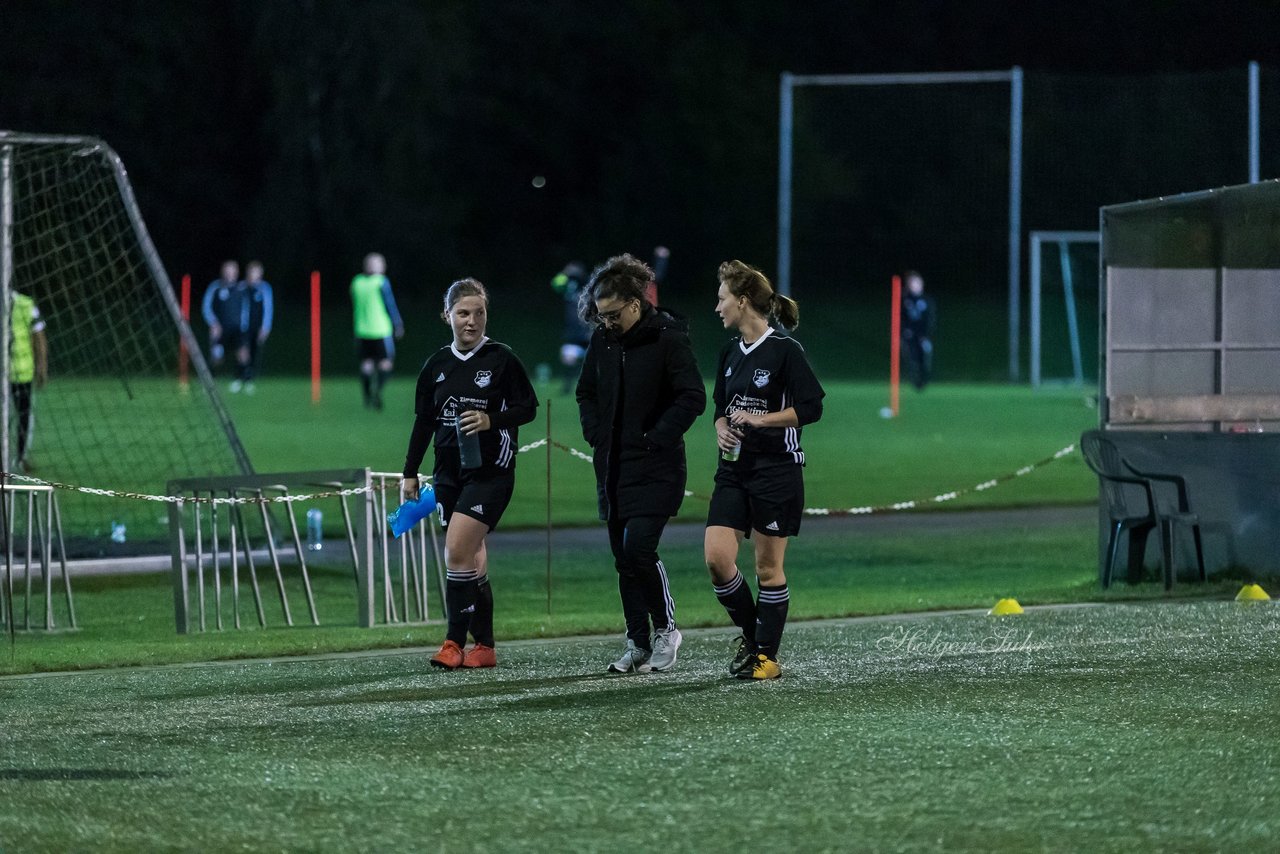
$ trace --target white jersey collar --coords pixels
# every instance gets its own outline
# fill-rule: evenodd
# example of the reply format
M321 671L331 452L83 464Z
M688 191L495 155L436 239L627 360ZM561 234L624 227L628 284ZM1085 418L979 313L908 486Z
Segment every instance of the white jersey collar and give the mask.
M774 333L774 327L768 326L762 336L749 346L747 346L742 338L739 339L739 346L743 355L748 355L770 336Z
M455 341L450 343L450 348L455 357L463 361L469 360L473 356L489 341L488 336L483 336L477 344L471 350L464 352L457 350Z

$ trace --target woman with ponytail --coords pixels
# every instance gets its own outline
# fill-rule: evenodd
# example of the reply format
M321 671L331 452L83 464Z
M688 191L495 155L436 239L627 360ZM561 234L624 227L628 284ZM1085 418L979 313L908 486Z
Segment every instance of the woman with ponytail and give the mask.
M739 332L721 352L714 379L715 428L720 456L705 534L705 556L717 597L741 632L729 670L733 676L764 681L782 676L777 654L788 610L789 594L783 564L788 538L798 533L804 506L803 467L806 459L800 443L801 427L821 418L824 393L799 343L786 332L799 324L798 306L793 299L776 293L765 274L737 259L720 264L717 312L726 328ZM735 561L742 541L753 536L758 596L755 600Z

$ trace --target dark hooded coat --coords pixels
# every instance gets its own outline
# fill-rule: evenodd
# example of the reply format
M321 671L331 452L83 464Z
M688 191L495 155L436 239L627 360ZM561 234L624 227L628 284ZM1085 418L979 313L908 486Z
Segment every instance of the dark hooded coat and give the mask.
M689 342L686 321L667 310L644 305L641 317L624 335L599 326L593 333L576 391L584 438L593 450L601 519L655 515L674 516L682 503L687 476L683 436L706 407L706 389Z

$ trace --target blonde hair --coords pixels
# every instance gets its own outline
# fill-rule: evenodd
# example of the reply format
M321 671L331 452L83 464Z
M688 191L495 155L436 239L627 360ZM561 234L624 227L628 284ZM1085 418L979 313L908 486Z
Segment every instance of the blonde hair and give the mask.
M719 279L735 297L745 298L756 311L765 317L776 320L780 325L789 330L797 328L799 321L798 304L791 298L777 293L768 278L758 269L738 260L730 260L722 263L717 270Z
M456 281L448 288L444 296L444 308L441 314L442 319L448 322L450 312L456 303L466 296L477 296L484 299L486 310L489 304L489 296L487 290L483 284L474 278L468 277Z

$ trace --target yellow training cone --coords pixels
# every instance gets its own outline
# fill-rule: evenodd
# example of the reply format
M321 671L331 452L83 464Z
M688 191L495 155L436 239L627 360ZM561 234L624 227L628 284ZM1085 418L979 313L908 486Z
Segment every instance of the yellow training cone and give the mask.
M1015 598L1004 598L997 601L997 603L989 610L988 615L1000 616L1022 614L1023 609Z
M1269 601L1270 597L1260 585L1256 584L1249 584L1242 587L1235 598L1236 602L1248 602Z

